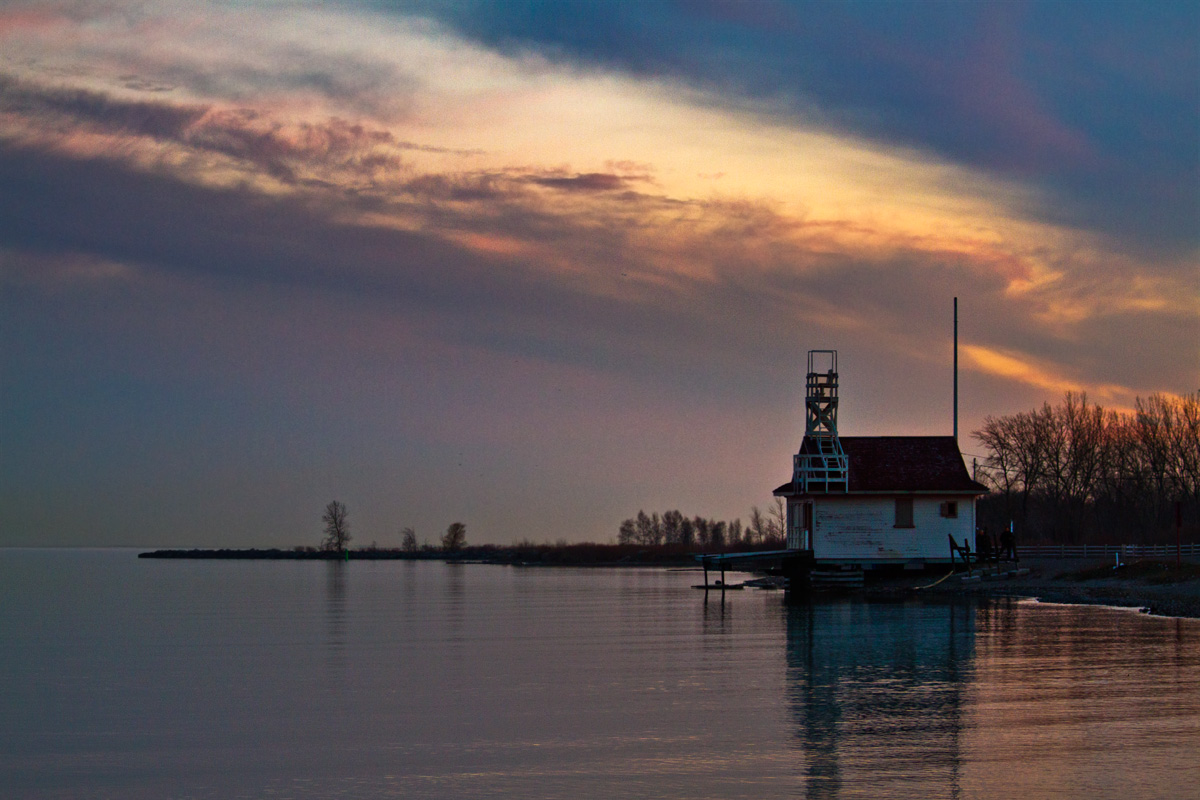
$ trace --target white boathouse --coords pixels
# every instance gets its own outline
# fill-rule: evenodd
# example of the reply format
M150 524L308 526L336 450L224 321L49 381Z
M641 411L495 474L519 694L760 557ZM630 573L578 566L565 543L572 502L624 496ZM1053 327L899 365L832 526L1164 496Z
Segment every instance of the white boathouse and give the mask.
M954 436L906 436L840 437L837 430L838 380L836 351L809 351L806 384L806 433L794 458L791 480L773 492L786 500L788 550L810 552L815 564L867 567L901 565L912 568L951 561L950 538L975 550L975 498L988 490L969 476Z

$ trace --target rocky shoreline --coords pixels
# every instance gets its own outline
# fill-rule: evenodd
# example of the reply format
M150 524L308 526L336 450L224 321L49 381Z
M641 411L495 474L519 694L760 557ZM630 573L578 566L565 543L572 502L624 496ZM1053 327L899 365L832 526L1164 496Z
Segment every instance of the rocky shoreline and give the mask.
M1038 559L1005 566L999 575L965 583L959 575L947 580L944 585L927 590L934 593L999 597L1030 597L1046 602L1134 607L1159 616L1200 618L1200 564L1185 562L1178 569L1173 561L1148 559L1131 562L1118 568L1112 563L1082 563L1077 560Z

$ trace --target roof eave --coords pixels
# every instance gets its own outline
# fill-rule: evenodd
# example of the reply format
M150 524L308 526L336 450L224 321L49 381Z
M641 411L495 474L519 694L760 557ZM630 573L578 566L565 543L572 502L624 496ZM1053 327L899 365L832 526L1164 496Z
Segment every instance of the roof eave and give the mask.
M902 495L926 495L931 496L958 495L977 496L987 494L988 489L923 489L919 490L895 488L890 489L857 490L822 492L810 492L796 491L792 487L785 485L774 490L773 495L781 497L825 497L885 495L889 496Z

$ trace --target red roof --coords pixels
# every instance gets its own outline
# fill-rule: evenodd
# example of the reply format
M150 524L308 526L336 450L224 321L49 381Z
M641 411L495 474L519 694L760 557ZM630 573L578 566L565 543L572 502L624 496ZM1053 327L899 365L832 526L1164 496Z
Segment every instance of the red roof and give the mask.
M979 494L987 491L986 487L970 478L955 439L951 436L886 436L882 437L838 437L849 460L849 492L883 493L900 492L939 492ZM774 491L778 495L798 494L790 481ZM807 452L805 439L801 446L801 452Z

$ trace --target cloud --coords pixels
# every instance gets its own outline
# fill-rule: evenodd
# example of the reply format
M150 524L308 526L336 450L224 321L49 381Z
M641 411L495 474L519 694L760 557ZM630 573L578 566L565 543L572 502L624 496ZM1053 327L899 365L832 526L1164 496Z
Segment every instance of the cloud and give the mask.
M113 175L99 180L131 181L121 164L164 179L137 191L183 197L188 193L174 179L221 191L189 200L211 217L227 195L248 219L281 202L289 221L275 233L284 242L307 242L294 270L279 265L282 253L248 232L230 237L215 263L247 264L247 274L396 295L473 297L496 318L482 321L477 337L552 357L612 364L611 346L584 342L585 335L622 341L625 330L663 336L662 352L703 342L728 352L730 362L748 339L736 320L769 307L783 329L828 320L892 337L907 356L918 358L930 329L914 322L949 285L989 298L1028 331L1021 346L1032 348L1040 332L1062 340L1103 310L1129 304L1128 286L1141 286L1138 302L1144 308L1171 302L1173 265L1111 254L1102 242L1021 218L1004 202L1013 195L973 174L818 134L749 133L737 125L753 120L708 115L699 126L687 106L659 106L659 117L711 131L688 142L710 164L740 177L724 195L710 195L707 183L688 183L696 167L653 138L635 144L655 161L590 154L595 170L509 161L482 148L420 143L382 122L301 113L269 94L243 105L65 86L6 76L0 86L7 127L32 153L60 152ZM580 113L597 106L616 119L642 111L646 92L610 82L576 81L518 67L502 84L553 88L548 97L592 92ZM622 326L597 325L559 343L540 303L573 305L586 301L616 304L603 310ZM805 204L778 200L769 159L746 160L760 148L785 164L804 159ZM184 267L195 260L173 251L156 256L130 249L127 237L100 258ZM443 282L409 284L408 252L440 254ZM729 339L694 335L700 309L718 319L735 297L740 306L715 328ZM175 216L160 223L186 237L197 221ZM514 108L545 99L521 89ZM235 252L242 235L257 264ZM638 318L648 308L671 326ZM209 225L234 233L240 226L210 220ZM296 231L323 231L328 243Z
M137 271L126 264L106 260L89 253L28 251L0 249L0 285L6 285L11 289L33 287L52 294L59 290L68 290L114 283L130 283L138 277Z
M223 156L250 170L289 184L310 180L344 181L349 176L372 183L378 180L393 182L407 171L399 151L421 149L421 145L399 141L387 130L338 118L284 122L252 108L121 99L96 91L38 86L0 73L0 111L10 114L11 126L27 141L40 141L43 146L56 138L75 151L102 153L112 150L113 137L120 137L120 151L147 150L148 143L175 145L191 153ZM199 165L191 163L192 171L212 166L210 161ZM436 152L448 152L446 148L428 148ZM90 145L85 138L88 133L94 135Z
M1034 364L1018 356L997 351L974 345L965 345L962 349L967 366L994 375L1022 382L1058 394L1070 391L1078 392L1084 389L1082 385L1055 373L1044 365ZM1128 394L1128 389L1121 387L1101 387L1099 395Z
M626 188L629 182L624 177L609 173L588 173L570 176L542 176L529 178L530 182L543 186L563 191L576 192L610 192Z
M6 190L0 201L10 224L1 231L0 243L23 252L88 253L95 259L204 278L293 286L387 300L395 311L421 321L425 335L487 349L654 380L670 374L684 384L733 371L744 377L769 372L788 338L831 328L911 360L928 358L928 342L945 334L934 310L956 293L971 299L975 340L1014 343L1045 365L1060 357L1047 349L1086 324L1088 313L1069 323L1041 309L1063 290L1053 285L1012 296L1008 287L1025 273L1015 272L1008 253L961 241L959 250L904 237L889 240L887 230L844 232L790 218L769 204L709 201L685 203L648 194L626 195L611 205L608 192L565 192L576 202L569 206L531 189L527 171L470 176L429 175L405 185L410 195L388 196L378 225L333 202L263 196L250 189L203 188L126 169L108 160L76 160L10 149L0 161ZM1069 355L1090 367L1069 385L1108 391L1102 359L1086 359L1083 342ZM990 371L1049 389L1069 384L1030 374ZM386 224L389 219L408 219L406 230ZM761 356L745 364L747 352Z
M581 0L565 15L525 15L503 4L427 5L426 11L471 39L511 52L542 52L585 69L598 67L702 89L708 103L756 112L772 122L815 126L873 140L878 146L901 146L1037 187L1027 198L1029 214L1118 237L1141 253L1194 253L1198 242L1194 221L1200 214L1200 109L1194 101L1200 89L1200 10L1189 4L1160 4L1149 14L1128 4L1106 4L1081 21L1069 6L1048 3L905 7L863 3L809 4L800 15L778 4L705 2L621 6Z
M838 34L861 46L866 64L847 64L848 100L780 82L782 96L748 102L695 63L687 42L658 43L626 70L620 35L630 24L673 25L674 8L622 6L589 43L611 66L590 70L574 48L572 24L591 21L590 5L573 5L548 50L526 36L493 50L449 34L443 25L344 6L277 19L258 9L115 4L81 10L88 22L30 20L6 44L0 87L0 299L28 421L52 398L81 396L72 419L89 419L91 397L167 464L172 436L208 439L188 426L201 396L244 424L214 422L232 443L248 432L300 443L280 463L319 461L341 434L385 472L401 462L444 464L441 453L483 442L492 468L522 473L495 493L534 497L546 470L621 485L620 500L593 505L623 516L642 485L716 481L730 463L757 464L774 447L785 467L791 443L777 429L794 421L799 364L807 347L837 347L845 360L851 430L940 432L951 297L960 297L966 381L983 388L977 414L1005 412L1071 388L1127 405L1133 395L1195 386L1200 303L1196 254L1169 241L1145 249L1106 226L1078 226L1079 205L1047 214L1059 179L1110 177L1112 141L1070 115L1015 61L1026 22L934 19L927 54L849 7L814 7L814 31L850 15ZM742 18L734 41L712 15L760 10L711 6L686 12L709 61L745 58L762 43L762 70L730 76L746 93L787 66L768 25ZM930 90L924 78L949 75L969 53L987 67ZM805 81L842 58L823 44L805 56ZM959 25L980 35L938 56L938 42ZM702 461L706 447L723 461L673 472L675 460ZM475 473L440 474L461 486L489 484ZM137 411L152 413L163 434L137 428ZM890 83L868 89L853 82L874 70ZM848 124L856 103L880 118ZM552 430L554 447L521 444ZM321 435L306 431L306 413L323 419ZM572 454L604 452L584 470ZM823 103L833 118L809 115L807 103ZM396 484L425 486L412 468ZM914 26L890 6L888 24ZM982 152L955 150L957 136Z
M18 115L43 128L59 128L63 126L88 125L105 131L162 139L181 140L190 126L201 120L209 111L209 106L139 101L124 101L100 92L69 88L43 87L0 73L0 110L11 115Z
M197 149L226 155L258 166L274 177L290 183L298 180L301 167L311 168L315 177L322 178L331 173L346 173L366 177L381 175L391 178L404 169L404 163L394 151L396 144L390 132L335 118L315 123L305 122L289 125L264 117L258 112L245 109L212 110L188 132L181 142Z

